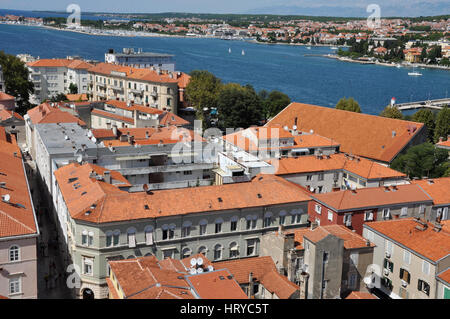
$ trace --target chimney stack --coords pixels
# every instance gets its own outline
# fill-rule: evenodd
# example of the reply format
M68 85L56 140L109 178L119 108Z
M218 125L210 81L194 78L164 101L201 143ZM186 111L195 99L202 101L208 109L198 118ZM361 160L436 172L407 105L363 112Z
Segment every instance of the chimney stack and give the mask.
M253 291L254 293L254 285L253 278L253 274L251 271L249 274L249 280L248 291L248 295L249 299L252 299L254 296Z
M105 171L103 175L104 175L103 177L105 182L109 184L111 184L111 172L109 171Z

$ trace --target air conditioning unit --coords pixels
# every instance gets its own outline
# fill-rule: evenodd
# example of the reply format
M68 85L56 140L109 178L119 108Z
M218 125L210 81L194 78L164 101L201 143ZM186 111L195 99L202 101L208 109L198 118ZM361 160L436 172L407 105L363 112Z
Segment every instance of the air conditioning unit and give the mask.
M390 258L391 256L392 255L388 252L385 253L386 258Z
M408 285L408 283L406 281L402 280L401 279L402 285L403 287L407 287Z
M384 269L384 275L388 276L389 274L389 270L388 269Z

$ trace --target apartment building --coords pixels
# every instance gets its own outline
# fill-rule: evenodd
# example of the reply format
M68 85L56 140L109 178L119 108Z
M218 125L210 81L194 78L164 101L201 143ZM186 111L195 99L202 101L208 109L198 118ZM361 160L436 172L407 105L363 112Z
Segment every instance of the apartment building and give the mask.
M361 235L363 230L363 224L372 221L388 220L411 217L419 217L429 219L431 214L432 198L418 186L413 184L387 187L367 188L355 190L346 190L322 194L312 194L308 211L311 222L316 222L322 226L333 224L343 225Z
M111 100L109 101L97 103L93 102L92 106L90 122L93 129L111 129L114 125L120 128L141 128L167 126L185 126L189 124L189 122L171 112L135 104L131 102L126 102L115 100Z
M214 262L212 264L216 269L224 268L230 271L246 295L251 299L299 299L299 287L288 279L278 271L274 261L270 256L263 256L261 257L254 257Z
M287 228L294 228L306 225L307 219L306 209L309 198L294 188L286 181L275 176L265 175L257 177L251 182L232 185L211 186L131 193L120 189L119 185L110 184L108 175L92 174L99 171L93 164L73 164L59 168L55 173L56 181L54 185L53 197L56 214L59 221L61 248L68 263L73 263L81 269L81 287L75 292L82 297L84 289L90 289L96 298L105 298L108 294L106 279L109 275L107 260L126 259L154 255L159 259L168 258L183 259L198 253L202 253L211 260L217 261L259 255L259 239L263 233L276 229L280 223L285 224Z
M278 271L285 274L289 280L299 285L300 299L336 299L343 298L353 291L367 292L363 281L367 268L372 262L374 245L366 240L361 236L341 225L335 225L319 226L313 222L310 227L288 231L282 229L263 235L261 239L261 255L271 256L277 265Z
M312 130L315 134L331 139L336 143L340 144L340 151L345 153L357 155L363 157L388 165L403 151L412 146L426 142L426 129L424 124L347 111L331 108L299 103L292 103L265 125L269 127L287 126L290 130L295 126L298 131L309 132Z
M180 72L171 72L152 69L140 69L112 64L105 63L101 63L89 69L90 81L90 85L88 93L91 101L95 101L118 100L140 104L161 110L165 110L177 114L178 104L181 94L181 87L183 86L187 76Z
M327 155L339 152L340 145L332 140L310 132L298 132L296 127L290 130L286 127L282 127L278 124L270 127L253 127L230 134L223 137L226 150L238 148L259 157L264 160L272 158L289 157L295 157L307 155Z
M143 257L129 260L109 261L110 276L107 280L109 291L109 299L231 299L248 299L231 273L226 269L215 269L203 255L200 254L194 257L180 260L170 258L160 261L153 256ZM93 296L85 291L85 297Z
M119 65L145 69L145 68L149 69L153 67L172 72L176 71L175 70L175 62L174 55L158 53L150 52L143 52L141 48L137 52L132 48L124 48L122 53L115 52L112 48L105 55L105 62Z
M89 80L88 71L93 65L81 60L67 59L42 59L27 63L28 68L30 72L30 79L33 83L35 87L35 91L30 101L35 104L39 104L48 99L61 93L65 94L70 93L69 86L74 83L77 87L78 91L77 93L83 94L87 93Z
M360 157L342 153L337 154L310 156L303 156L292 158L282 158L278 160L267 161L277 167L276 175L284 178L305 188L312 193L327 193L333 191L345 189L357 189L370 187L391 186L408 184L407 175L389 168L376 162Z
M413 180L412 183L421 187L433 200L433 205L430 216L429 220L433 221L436 220L444 221L450 219L449 209L450 207L450 177L442 177L444 178L431 179L417 180Z
M0 127L0 192L1 196L0 207L0 295L13 299L37 299L37 251L36 247L39 231L32 199L21 152L13 136L6 133L3 127Z
M378 266L378 271L374 271L375 288L393 299L431 299L442 298L446 291L442 284L445 286L445 273L450 266L450 233L439 223L432 223L413 218L366 223L364 227L363 236L375 244L373 263Z

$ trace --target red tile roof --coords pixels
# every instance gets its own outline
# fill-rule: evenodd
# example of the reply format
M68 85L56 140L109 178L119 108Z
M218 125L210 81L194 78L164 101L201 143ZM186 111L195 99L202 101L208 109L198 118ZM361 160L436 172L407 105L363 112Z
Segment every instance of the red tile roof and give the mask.
M298 229L293 231L288 231L287 233L294 233L295 248L298 250L303 250L303 238L306 237L310 241L315 243L323 239L329 235L332 235L341 239L344 241L344 249L355 249L367 247L366 240L361 236L353 232L347 228L341 225L326 225L324 226L319 226L313 230L309 228ZM370 247L374 247L376 245L372 244Z
M86 126L86 123L77 117L67 112L61 110L56 103L53 107L48 103L44 103L29 110L28 110L27 114L33 124L54 123L77 123L81 126Z
M437 277L447 283L450 284L450 268L446 268L448 269L446 270L445 271L440 273Z
M277 271L273 270L263 275L261 279L261 283L264 287L268 291L277 295L281 299L288 299L292 297L295 293L299 291L299 286L288 280L287 277L280 274Z
M380 299L375 296L371 294L366 292L354 291L350 293L345 299Z
M186 279L192 286L198 296L202 299L248 299L247 295L244 292L228 270L219 270L190 276Z
M93 65L86 62L80 60L62 59L41 59L36 61L28 63L28 66L33 67L66 67L72 69L82 69L86 70L91 68L94 66Z
M373 230L421 255L432 261L436 262L450 253L450 233L444 231L436 232L432 223L427 223L428 227L424 230L417 229L416 226L421 225L413 218L406 218L402 219L384 221L368 222L363 226L370 230Z
M353 156L348 156L345 154L340 153L338 154L333 154L320 158L316 156L301 156L297 158L282 158L278 160L278 170L275 175L283 175L296 174L334 170L345 170L364 178L369 179L402 178L406 177L406 175L373 161L364 158Z
M297 121L298 130L304 131L308 131L312 130L319 135L331 138L336 141L341 145L341 151L358 155L384 162L391 162L423 128L424 124L353 112L318 106L299 103L292 103L271 120L266 126L270 127L276 125L288 126L290 128L294 127L296 117Z
M37 226L35 222L35 218L27 183L27 178L24 171L21 152L14 138L5 133L4 127L0 127L0 182L5 184L0 189L0 194L2 198L0 202L0 237L7 237L34 234L37 234ZM10 201L3 200L8 195Z
M311 198L327 206L336 211L341 211L356 210L375 207L380 207L390 205L413 203L432 202L432 200L419 186L412 184L407 184L405 185L401 185L389 187L375 187L358 189L354 191L348 190L334 192L321 194L312 194Z
M410 183L418 185L429 195L430 195L433 200L433 204L435 205L450 204L450 177L444 177L442 178L431 179L423 180L414 180Z
M3 109L0 109L0 121L4 121L9 119L13 117L19 120L22 120L23 122L24 118L21 115L16 112L11 111Z
M0 101L14 100L15 98L15 97L0 91Z
M92 168L90 163L82 166L72 163L59 169L54 173L72 218L95 223L102 223L127 220L154 218L165 216L175 216L216 211L294 203L309 201L309 197L282 178L271 175L258 175L252 182L235 184L154 191L149 194L144 192L130 193L120 190L113 186L97 180L89 178ZM79 186L76 190L68 180L72 178L78 178ZM96 204L96 208L91 208L92 204ZM91 213L86 215L87 210Z

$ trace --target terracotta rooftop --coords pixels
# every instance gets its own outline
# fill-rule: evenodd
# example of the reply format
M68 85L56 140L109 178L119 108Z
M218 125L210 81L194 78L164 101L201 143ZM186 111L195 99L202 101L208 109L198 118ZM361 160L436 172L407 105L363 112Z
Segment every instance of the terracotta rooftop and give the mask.
M92 64L85 62L81 60L61 59L41 59L36 61L28 63L28 66L33 67L66 67L72 69L82 69L86 70L92 68L93 66Z
M0 126L0 183L2 183L0 190L1 199L0 204L0 237L7 237L34 234L38 233L35 221L35 217L27 184L27 178L24 171L21 152L13 136L6 134L4 128Z
M437 279L438 278L447 283L448 284L450 284L450 268L447 268L446 270L437 275Z
M304 228L292 231L286 233L294 233L295 248L298 250L303 250L303 238L306 237L310 242L316 243L329 235L332 235L341 239L344 241L344 249L355 249L367 247L366 240L361 236L353 232L347 228L341 225L326 225L322 226L319 226L313 230L310 228ZM376 246L372 243L370 247Z
M58 169L54 174L72 218L94 223L102 223L118 221L142 219L184 215L198 213L275 205L308 201L309 197L282 178L271 175L258 175L252 182L226 185L164 190L149 192L130 193L120 190L116 187L89 177L92 170L91 164L86 164L82 166L73 163ZM76 177L77 182L73 182Z
M431 179L421 180L413 180L411 183L418 185L429 195L430 195L433 200L433 204L435 205L450 204L450 177L444 177L442 178Z
M282 158L278 160L278 170L275 175L283 175L296 174L334 170L343 170L357 175L363 178L370 179L401 178L407 177L406 175L373 161L361 157L351 156L341 153L337 154L332 154L328 156L323 156L320 158L316 156L303 156L287 158Z
M0 101L10 100L14 100L15 98L15 97L0 91Z
M380 299L375 296L367 292L356 291L352 291L345 299Z
M19 120L22 120L23 122L24 118L21 115L16 112L11 111L3 109L0 109L0 121L3 121L9 119L13 117Z
M432 200L419 186L412 184L405 184L407 185L402 185L387 187L377 187L363 188L355 190L346 190L321 194L312 194L311 198L336 211L344 211L377 207L407 203L415 203L432 202Z
M67 100L72 102L83 101L88 101L87 94L66 94Z
M243 291L232 275L228 270L224 269L195 275L187 276L186 280L190 283L190 285L201 299L248 299L247 295Z
M434 262L436 262L440 259L449 255L450 253L450 233L444 231L436 232L432 223L427 223L428 227L424 230L420 230L416 228L420 224L413 218L406 218L404 219L371 222L365 223L363 227L375 231L396 242L425 257Z
M299 103L292 103L282 111L265 126L270 127L276 125L288 126L290 129L296 124L299 131L308 131L313 130L313 132L332 139L341 145L341 152L350 153L384 162L391 162L423 128L424 124L353 112L318 106Z
M81 126L86 126L86 123L77 117L67 112L61 110L55 102L54 107L49 103L44 103L29 110L28 110L27 114L33 124L56 123L77 123Z

